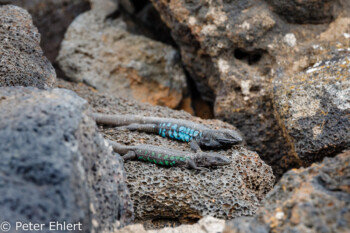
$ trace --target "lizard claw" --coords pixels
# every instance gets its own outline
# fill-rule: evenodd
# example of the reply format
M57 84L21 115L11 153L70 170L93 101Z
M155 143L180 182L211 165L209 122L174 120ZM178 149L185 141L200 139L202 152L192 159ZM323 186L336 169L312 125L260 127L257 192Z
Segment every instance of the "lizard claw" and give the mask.
M201 152L201 149L198 144L195 140L192 140L189 144L192 151L196 152L194 153Z

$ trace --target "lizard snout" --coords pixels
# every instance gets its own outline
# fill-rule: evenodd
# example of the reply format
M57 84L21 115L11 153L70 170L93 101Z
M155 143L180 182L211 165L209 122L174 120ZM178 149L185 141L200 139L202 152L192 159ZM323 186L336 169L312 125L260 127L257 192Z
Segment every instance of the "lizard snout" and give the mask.
M210 164L213 166L222 166L227 165L231 163L230 159L222 155L218 154L212 154L210 160Z
M227 157L220 156L218 159L217 166L221 166L230 164L231 163L230 159L226 158Z
M244 140L243 139L239 134L239 133L232 130L226 130L221 133L222 134L217 136L217 140L221 143L225 145L231 145L240 143Z

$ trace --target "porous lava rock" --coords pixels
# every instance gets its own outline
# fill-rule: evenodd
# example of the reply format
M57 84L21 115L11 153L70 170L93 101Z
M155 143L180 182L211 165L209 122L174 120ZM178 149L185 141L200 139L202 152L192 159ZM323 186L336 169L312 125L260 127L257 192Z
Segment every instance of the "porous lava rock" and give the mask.
M85 82L94 87L100 91L127 97L131 97L143 102L147 102L156 105L166 106L173 108L177 107L181 101L187 86L186 79L180 61L178 52L170 46L150 39L140 35L135 35L129 32L126 24L121 17L118 17L118 5L114 2L105 0L103 1L95 1L92 6L92 10L81 15L72 23L68 29L61 47L58 59L59 64L61 68L70 79L74 81Z
M36 27L33 25L31 17L27 11L19 7L10 5L0 6L0 87L9 86L33 86L42 89L53 87L55 83L56 75L55 71L51 64L43 54L39 44L40 42L40 35Z
M113 154L103 138L97 131L95 122L87 116L87 102L71 91L63 89L53 89L45 91L30 87L0 87L0 151L1 155L0 172L0 202L1 214L0 221L9 221L14 228L16 220L25 223L40 223L45 224L44 230L49 231L49 221L72 223L81 223L80 229L76 228L74 232L91 232L112 231L127 224L133 220L133 212L129 194L125 181L125 174L120 157Z
M341 29L348 27L333 23L343 21L342 25L348 25L344 20L349 20L350 1L310 1L236 0L191 1L183 0L151 0L163 19L171 30L173 38L180 48L182 60L187 70L196 83L198 89L203 97L214 104L214 113L216 118L224 120L238 127L244 136L250 149L257 151L264 161L273 167L275 174L279 176L286 170L295 165L295 161L289 161L286 153L290 150L286 139L274 116L274 111L272 103L272 79L282 73L294 74L301 71L313 63L311 55L314 51L314 47L321 41L325 41L326 45L330 41L337 42L344 32L349 34L349 29ZM333 37L322 37L323 33L334 26ZM276 10L285 8L293 10L279 14ZM293 22L286 20L285 16L289 16ZM313 6L319 6L315 11Z
M242 215L246 216L253 215L263 197L273 186L275 180L271 168L262 161L257 153L248 150L241 145L227 150L215 151L231 159L231 164L227 166L214 168L207 168L202 171L198 171L177 167L167 168L148 163L137 161L128 161L124 164L127 175L127 180L134 206L136 221L150 221L155 224L159 220L177 223L191 222L207 215L228 219ZM189 120L204 124L212 128L234 128L233 126L218 120L202 120L182 111L175 111L167 108L140 103L123 98L95 92L84 86L60 81L60 86L76 91L80 96L88 100L93 111L109 114L133 114L146 116L169 117ZM163 138L161 136L112 128L106 128L100 127L106 138L128 145L149 144L171 148L178 150L191 151L188 144Z
M254 217L248 217L238 218L228 223L223 233L237 233L250 232L254 233L281 232L292 232L299 233L308 232L312 233L325 232L349 232L350 224L350 152L348 151L331 158L325 158L322 163L316 163L307 168L294 169L286 172L270 193L266 196L262 206Z
M90 5L89 0L17 0L0 0L0 4L10 4L14 5L19 6L27 10L31 15L33 19L34 24L38 29L41 35L41 41L40 45L44 52L44 54L51 62L55 62L55 60L58 54L59 48L65 32L67 28L77 15L89 9Z
M228 154L231 161L231 165L220 168L209 169L199 172L187 169L175 167L170 169L161 167L148 163L144 163L137 161L133 161L125 163L125 168L127 172L128 183L134 203L137 218L142 219L152 218L155 219L160 216L171 219L177 219L184 221L191 219L198 219L206 215L227 219L243 215L248 216L253 215L261 199L272 187L274 179L270 167L262 163L258 155L245 149L239 148L220 154Z
M333 156L343 150L350 147L350 50L346 49L338 49L338 55L329 54L327 58L319 61L304 71L298 74L279 77L274 80L274 100L277 117L291 147L290 155L296 158L300 165L307 166L315 161L319 161L326 156Z

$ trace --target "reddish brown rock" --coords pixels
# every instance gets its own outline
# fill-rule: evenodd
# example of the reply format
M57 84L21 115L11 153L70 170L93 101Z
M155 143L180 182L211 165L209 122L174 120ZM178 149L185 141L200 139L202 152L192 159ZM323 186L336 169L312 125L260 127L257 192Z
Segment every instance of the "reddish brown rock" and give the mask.
M237 126L243 134L249 147L257 151L267 163L273 166L275 174L282 174L285 169L294 165L294 161L290 161L286 155L290 149L274 116L272 102L272 83L273 77L300 72L314 62L311 54L315 52L313 46L317 45L319 40L327 43L335 39L321 37L328 28L336 26L335 34L338 39L344 32L339 24L335 23L347 18L350 11L350 5L348 1L271 1L247 0L229 1L190 1L180 0L176 1L156 0L151 0L165 22L171 28L173 37L180 48L183 62L204 98L214 103L214 109L215 117L225 120ZM305 24L290 23L285 20L285 15L279 15L273 11L282 5L287 9L293 9L289 16ZM314 6L320 6L318 10L314 11ZM306 24L311 20L315 20L313 24ZM337 11L327 11L334 8ZM323 17L328 20L324 23Z
M280 124L284 131L291 148L290 155L294 157L302 166L307 166L315 161L319 161L325 157L334 155L347 148L350 148L350 48L339 48L327 57L331 57L321 60L310 67L303 72L293 75L283 76L275 79L274 84L274 101L276 110L276 114ZM338 55L334 55L337 51Z
M292 232L299 233L308 232L312 233L325 232L349 232L350 226L350 152L347 151L333 158L325 158L323 162L318 164L314 164L308 168L294 169L284 174L271 192L266 197L261 207L254 217L244 218L238 218L228 224L223 233L242 233L249 232L253 233L272 232Z
M157 42L140 35L135 35L129 32L127 26L121 17L114 18L109 16L114 12L118 10L118 6L114 2L108 1L96 1L93 6L92 10L81 15L71 24L67 32L63 41L58 59L59 64L67 77L74 81L85 82L94 87L99 91L121 96L130 97L143 102L175 108L180 104L183 94L187 87L186 79L176 50L165 44Z

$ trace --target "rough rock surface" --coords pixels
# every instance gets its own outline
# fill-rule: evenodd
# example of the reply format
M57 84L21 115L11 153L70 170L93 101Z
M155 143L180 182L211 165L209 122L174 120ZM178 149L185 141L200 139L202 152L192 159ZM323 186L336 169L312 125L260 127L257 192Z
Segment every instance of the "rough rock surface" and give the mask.
M125 183L125 174L122 164L121 158L112 154L112 149L106 146L106 142L98 132L94 121L87 116L87 102L69 90L57 89L45 91L34 88L16 87L1 87L0 92L0 149L1 153L0 174L0 199L1 213L0 221L9 221L13 227L15 221L38 223L44 223L49 227L49 221L76 223L81 222L84 232L100 232L104 230L112 231L132 221L132 207L127 187ZM77 228L75 232L81 232Z
M182 168L173 168L169 169L146 163L141 163L137 161L132 161L125 164L128 180L128 185L130 189L134 203L137 218L142 219L150 218L155 219L162 215L163 218L176 219L182 221L186 221L199 218L206 215L227 219L243 215L248 216L253 215L261 199L272 187L274 180L271 168L264 164L256 153L253 153L242 148L235 149L220 153L228 155L232 162L229 166L213 169L206 169L200 172ZM123 142L140 144L134 141L137 135L130 135L134 140L118 135L113 136ZM153 139L145 136L146 143L154 143L159 138Z
M40 41L40 35L36 27L33 25L31 17L26 10L12 5L7 5L5 6L0 6L0 86L33 86L42 89L51 87L55 84L56 75L55 71L51 64L43 54L39 45Z
M239 216L254 214L259 202L272 187L274 183L274 178L271 168L262 161L257 154L242 147L238 146L228 150L220 150L216 152L231 157L232 164L219 168L209 168L202 171L196 171L177 167L171 168L165 168L152 164L135 161L129 161L125 163L128 184L134 204L135 216L138 221L151 220L153 224L158 225L165 219L169 222L184 223L195 220L207 215L228 219ZM87 99L94 111L112 114L139 114L147 116L169 117L187 119L205 124L212 128L219 127L234 128L228 124L217 120L203 120L193 117L182 111L174 111L160 106L154 107L146 104L142 104L122 98L118 98L94 92L83 86L60 81L61 86L74 90L82 97ZM156 135L120 130L113 128L101 128L107 138L129 145L143 144L152 144L180 150L190 151L189 144L169 140Z
M187 85L185 76L183 72L178 53L170 46L152 40L140 35L134 35L127 31L127 26L121 18L113 15L117 10L117 6L112 2L106 0L102 2L97 1L93 6L92 10L79 16L70 26L66 34L59 54L58 61L61 68L70 79L76 81L83 81L96 88L100 91L113 94L117 93L126 97L132 97L140 101L150 103L154 105L161 105L173 108L177 107L181 101ZM103 7L106 3L108 7Z
M274 100L277 116L292 149L291 153L301 165L307 166L315 161L319 161L326 156L332 156L347 148L350 148L350 49L339 49L337 56L333 54L327 55L331 58L321 60L301 73L276 78L274 82Z
M282 16L290 23L298 23L302 24L313 23L320 23L329 22L336 18L340 11L341 1L337 0L327 0L323 1L313 0L264 0L272 6L274 11Z
M210 216L206 216L200 220L196 224L190 225L185 225L185 224L174 228L172 227L167 227L162 229L152 230L148 230L146 231L144 227L140 224L130 225L120 230L116 231L116 233L167 233L222 233L225 226L225 220L215 218Z
M90 8L89 0L18 0L0 0L0 4L11 4L19 6L25 9L32 15L34 24L38 29L41 35L41 43L40 43L46 57L52 62L54 62L58 54L60 44L64 36L66 29L76 16Z
M293 169L285 174L270 193L266 197L256 216L249 218L238 218L231 222L225 229L224 233L237 233L250 232L254 233L281 232L293 232L297 233L308 232L349 232L350 224L350 150L332 158L325 158L322 163L314 164L310 168Z
M348 20L350 9L350 2L345 0L333 1L324 1L302 0L298 1L248 0L219 0L205 1L195 0L191 1L183 0L151 0L165 22L172 30L173 38L180 47L183 62L197 86L203 97L215 103L214 108L215 117L230 122L239 128L243 134L250 148L257 151L264 161L273 167L275 174L281 175L284 170L291 166L292 161L284 159L289 148L273 114L271 80L281 72L293 74L302 70L314 61L310 59L315 43L315 38L326 41L338 41L333 38L322 38L321 34L329 28L337 26L333 35L342 35L341 27L347 27L344 20ZM284 19L289 15L291 20L297 18L303 22L308 20L314 24L304 24L290 23ZM343 25L324 24L324 19L339 21L344 18ZM293 9L292 12L286 11L288 15L279 15L272 11L278 9ZM313 6L319 6L318 11L313 10Z

